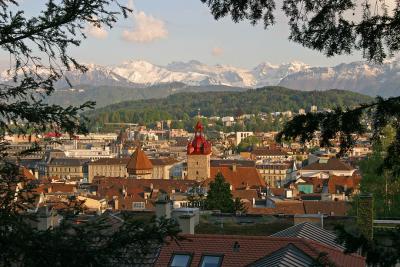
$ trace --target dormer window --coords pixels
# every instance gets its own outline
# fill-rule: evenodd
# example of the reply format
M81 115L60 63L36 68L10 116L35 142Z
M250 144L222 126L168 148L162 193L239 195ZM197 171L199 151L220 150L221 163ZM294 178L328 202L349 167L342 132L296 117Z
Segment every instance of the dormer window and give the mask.
M222 255L202 255L201 261L199 267L219 267L222 265L222 261L223 257Z
M192 255L190 254L178 253L174 253L171 258L169 266L172 267L186 267L190 266Z

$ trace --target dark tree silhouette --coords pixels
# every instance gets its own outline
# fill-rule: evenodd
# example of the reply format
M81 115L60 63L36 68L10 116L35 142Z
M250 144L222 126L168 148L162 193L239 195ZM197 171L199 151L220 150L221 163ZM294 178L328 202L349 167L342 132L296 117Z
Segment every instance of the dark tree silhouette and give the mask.
M283 0L278 8L282 8L289 21L290 32L289 39L304 46L321 52L328 56L351 54L355 51L362 51L364 57L370 61L381 62L386 58L391 56L400 49L400 6L398 2L393 10L389 10L388 5L383 0L368 0L364 1L350 0ZM276 22L274 13L277 7L275 0L200 0L208 6L216 19L230 15L235 23L246 19L254 25L261 21L266 29Z
M366 263L370 266L395 266L400 260L400 227L393 231L387 231L383 238L367 239L357 228L345 227L342 225L337 225L335 229L337 236L337 241L346 246L345 253L359 253L366 258Z
M39 15L28 18L16 0L0 0L0 48L10 55L9 81L0 85L0 266L103 266L140 264L142 259L165 241L168 236L174 240L179 230L177 225L169 220L154 220L143 222L126 217L118 226L109 222L106 215L85 224L74 224L74 218L81 209L83 204L72 199L63 212L64 219L58 228L41 231L32 228L30 222L37 219L36 214L28 211L34 207L35 196L34 185L21 174L19 167L8 162L8 149L5 134L34 135L51 130L67 132L71 135L87 132L85 121L80 112L94 106L94 102L87 102L77 107L70 106L65 108L57 105L47 105L43 99L54 91L54 83L60 79L66 79L63 75L66 70L75 69L86 71L85 67L68 54L70 46L78 47L85 36L83 29L89 24L99 27L112 27L120 16L126 17L129 9L121 5L115 0L78 0L42 1L43 9ZM33 144L24 154L40 149L39 144Z
M218 173L216 176L214 181L210 183L209 188L205 202L206 209L211 210L219 210L222 212L230 213L234 212L234 202L232 194L230 188L230 184L225 181L225 179L221 173Z
M287 17L290 30L289 39L308 48L319 51L329 57L344 54L351 54L355 51L361 51L366 60L381 64L385 58L391 57L400 50L400 4L398 0L393 10L389 10L384 0L367 0L363 1L351 0L283 0L281 7ZM332 112L321 112L295 116L277 136L277 141L290 140L298 140L305 143L315 137L315 132L320 131L320 146L325 147L330 147L334 138L340 138L340 151L337 156L341 157L354 146L358 136L367 132L368 127L372 124L372 142L379 145L382 137L384 128L390 125L395 129L396 135L387 148L383 162L379 169L379 173L385 172L393 180L399 182L400 174L400 97L395 97L384 99L377 97L376 101L364 104L357 107L337 108ZM274 13L276 5L274 0L200 0L209 6L212 13L217 20L230 14L234 22L249 20L253 25L263 20L265 29L275 23ZM339 234L339 240L345 243L348 252L355 252L359 250L367 259L367 263L373 266L394 266L399 260L399 237L400 229L394 232L389 245L388 241L368 240L361 234L354 234L339 226L337 230Z

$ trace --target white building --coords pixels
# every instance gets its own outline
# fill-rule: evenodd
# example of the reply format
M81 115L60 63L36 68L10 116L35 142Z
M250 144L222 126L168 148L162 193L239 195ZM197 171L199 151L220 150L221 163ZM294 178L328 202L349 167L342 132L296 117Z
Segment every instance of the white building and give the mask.
M64 152L67 157L74 158L79 158L86 159L95 160L103 158L115 158L116 154L111 152L110 147L106 146L108 147L103 148L99 147L93 147L89 149L68 149L64 151Z
M236 146L240 144L242 140L250 136L252 136L255 134L252 132L236 132L235 135L236 135L235 142Z
M234 117L232 116L227 116L222 118L222 123L223 121L224 126L228 126L228 127L233 125L235 121Z
M317 106L313 105L312 104L310 111L313 112L317 112L318 110Z
M327 177L327 179L330 175L341 176L352 176L356 169L349 165L343 162L336 158L332 158L328 159L321 158L318 162L315 162L300 169L300 176L307 177L314 177L323 178Z

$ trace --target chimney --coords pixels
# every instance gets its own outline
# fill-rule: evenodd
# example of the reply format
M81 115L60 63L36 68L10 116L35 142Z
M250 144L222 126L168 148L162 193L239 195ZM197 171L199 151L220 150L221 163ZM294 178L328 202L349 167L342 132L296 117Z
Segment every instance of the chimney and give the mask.
M156 206L156 217L158 218L165 217L166 219L170 219L171 217L171 204L170 200L166 199L160 199L155 202Z
M178 223L182 232L182 234L194 234L195 224L195 215L193 214L185 214L178 217Z
M119 199L118 198L114 198L114 210L120 209L119 208Z
M236 172L237 168L237 164L235 163L233 163L232 166L232 171L235 172Z
M123 186L122 191L124 198L128 197L127 196L127 190L125 186Z

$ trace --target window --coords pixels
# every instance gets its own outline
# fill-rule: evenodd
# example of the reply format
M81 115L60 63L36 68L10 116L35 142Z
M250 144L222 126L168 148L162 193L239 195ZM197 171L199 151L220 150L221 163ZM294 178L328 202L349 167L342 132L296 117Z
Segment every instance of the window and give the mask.
M173 254L171 258L170 265L168 266L173 267L188 267L190 264L192 256L189 254Z
M201 267L220 267L222 263L222 256L216 255L203 255L201 259L200 266Z
M133 209L145 209L145 203L143 202L133 202Z

